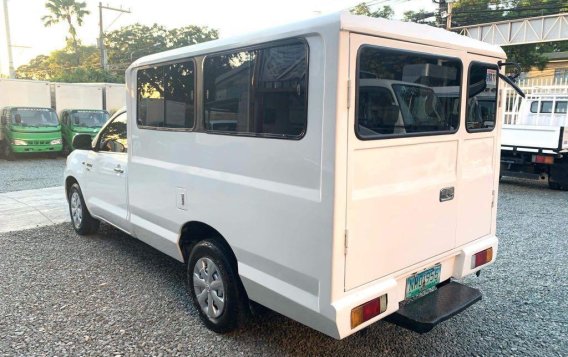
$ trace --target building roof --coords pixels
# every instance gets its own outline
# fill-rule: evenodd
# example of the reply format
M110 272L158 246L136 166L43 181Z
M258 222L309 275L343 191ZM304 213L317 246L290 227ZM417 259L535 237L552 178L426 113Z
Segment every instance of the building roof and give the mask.
M563 51L565 52L556 52L546 53L543 55L551 61L555 61L568 60L568 51Z
M143 57L134 62L130 67L137 67L157 62L174 60L189 56L197 56L206 53L222 51L237 47L243 47L255 44L317 33L338 33L342 30L388 38L458 50L500 58L506 58L504 51L498 46L483 42L442 29L422 24L398 21L354 15L344 12L340 12L313 18L252 33L210 41L167 51Z

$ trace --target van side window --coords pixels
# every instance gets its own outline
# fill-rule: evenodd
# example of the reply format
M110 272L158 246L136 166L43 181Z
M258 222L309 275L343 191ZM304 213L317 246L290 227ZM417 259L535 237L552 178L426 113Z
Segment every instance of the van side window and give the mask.
M126 153L128 148L127 137L127 118L126 113L123 113L118 116L104 128L100 138L99 144L99 151L108 152L113 152Z
M568 106L568 102L566 101L557 101L555 107L555 113L563 114L567 113Z
M156 66L138 70L137 77L138 114L137 121L138 125L147 127L187 129L193 128L195 116L194 91L195 76L193 60L178 63Z
M541 104L540 113L552 113L552 101L542 101Z
M530 108L530 112L533 113L538 113L538 106L539 102L537 101L533 101L531 104Z
M470 66L468 77L467 102L466 128L468 132L491 131L495 127L497 104L497 66L492 64L473 62Z
M431 134L453 133L459 128L462 64L459 59L428 54L370 46L363 46L358 52L358 69L356 95L356 134L361 139L376 139L397 136L411 136Z
M204 123L206 131L218 133L283 138L299 138L305 133L307 122L307 47L305 43L298 41L288 44L274 45L248 51L241 51L206 57L204 64Z

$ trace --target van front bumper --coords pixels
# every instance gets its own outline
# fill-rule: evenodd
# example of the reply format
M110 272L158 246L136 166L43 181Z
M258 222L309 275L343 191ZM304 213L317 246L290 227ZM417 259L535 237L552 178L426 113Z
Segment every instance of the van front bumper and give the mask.
M444 282L450 279L460 279L492 264L496 258L498 245L498 239L494 236L487 236L423 262L346 292L344 296L332 304L336 311L336 322L340 339L354 333L399 310L400 303L406 299L406 280L409 276L432 267L437 264L441 264L440 282ZM352 309L386 294L387 296L387 308L383 313L351 329L351 313ZM493 255L491 261L476 268L472 268L471 262L474 255L488 248L493 248Z

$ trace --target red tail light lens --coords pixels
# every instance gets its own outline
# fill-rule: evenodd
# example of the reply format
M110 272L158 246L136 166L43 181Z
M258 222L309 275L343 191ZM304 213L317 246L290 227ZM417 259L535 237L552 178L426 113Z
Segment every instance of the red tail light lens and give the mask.
M532 160L534 163L545 164L553 164L554 162L554 157L552 156L538 155L534 155L532 156Z
M493 252L492 248L489 248L479 252L472 256L472 261L471 268L473 269L480 266L485 264L491 261L493 257Z
M386 311L387 305L387 296L386 294L367 302L366 303L352 309L351 316L351 328L354 328L363 323L373 318Z

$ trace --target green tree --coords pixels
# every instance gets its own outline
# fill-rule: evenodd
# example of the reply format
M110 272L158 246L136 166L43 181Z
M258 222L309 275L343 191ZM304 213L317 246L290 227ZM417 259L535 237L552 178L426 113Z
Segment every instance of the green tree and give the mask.
M78 54L79 41L77 37L77 33L76 26L80 27L83 23L83 18L90 13L86 8L86 3L73 0L48 0L45 5L45 6L49 13L41 18L45 26L48 27L62 22L66 22L68 26L68 30L70 37L67 38L67 43L71 45L75 53ZM80 57L77 55L77 65L80 64Z
M75 62L75 53L71 53L67 47L63 49L51 52L48 56L44 55L40 55L31 60L28 64L18 67L16 71L16 77L24 79L47 80L61 82L120 82L124 80L122 74L113 74L110 72L99 69L99 54L98 49L94 46L83 46L79 45L76 52L84 59L79 67Z
M524 18L558 13L568 11L568 2L557 0L460 0L453 5L452 26L463 26L510 19Z
M429 12L424 9L417 10L419 11L414 11L410 10L403 13L403 21L410 22L414 22L423 24L427 24L432 26L436 26L436 19L434 18L435 14L434 12Z
M131 59L135 59L151 53L212 40L218 38L218 31L204 27L188 26L168 30L164 27L159 25L148 26L135 24L108 33L105 39L105 46L108 50L109 70L100 70L100 58L98 49L94 46L84 46L79 44L74 52L69 46L52 52L48 55L40 55L31 60L28 64L18 67L16 71L17 78L69 82L124 82L124 71L131 64ZM76 55L83 59L79 65L75 62Z
M463 26L512 19L522 18L559 13L568 11L568 2L556 0L461 0L454 4L454 9L452 19L452 27ZM528 71L532 67L536 67L542 70L547 63L547 59L543 54L551 52L564 51L568 50L568 41L560 41L558 42L543 43L507 46L502 46L509 60L515 62L519 63L524 71Z
M370 16L368 17L381 18L392 19L395 13L393 9L388 5L378 8L374 11L372 11L367 3L363 2L358 4L351 9L351 13L357 15Z
M149 54L208 41L213 40L218 38L218 31L207 27L191 26L193 25L168 30L163 26L156 24L150 26L139 24L133 24L105 34L105 47L107 51L109 67L114 71L123 71L129 66L132 61Z

